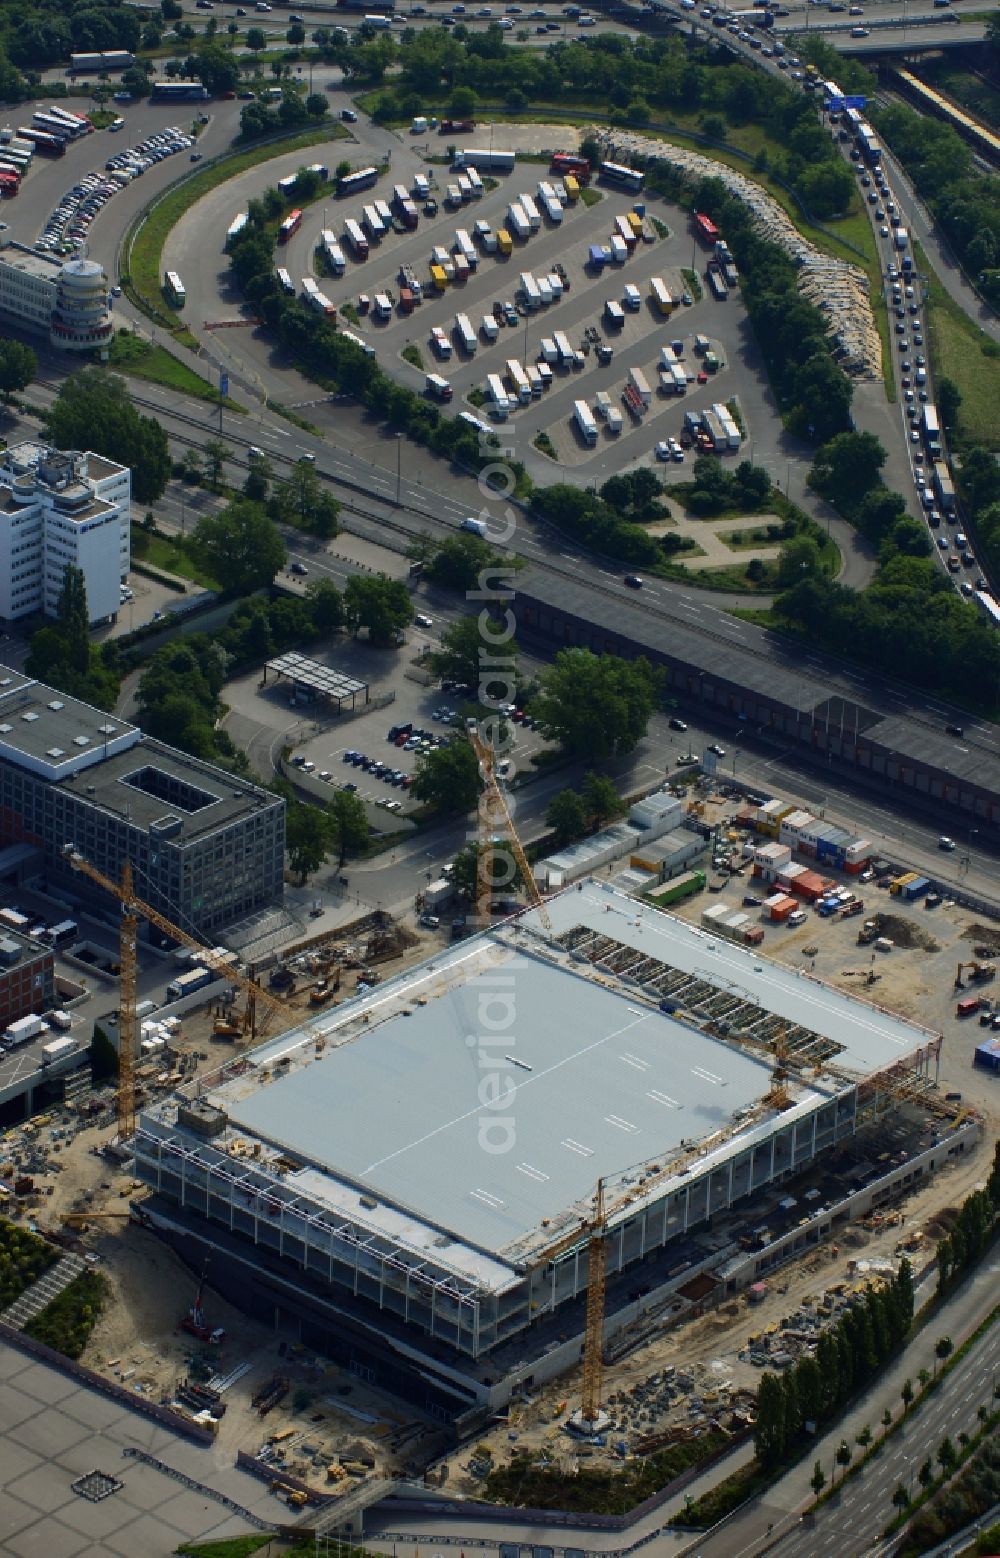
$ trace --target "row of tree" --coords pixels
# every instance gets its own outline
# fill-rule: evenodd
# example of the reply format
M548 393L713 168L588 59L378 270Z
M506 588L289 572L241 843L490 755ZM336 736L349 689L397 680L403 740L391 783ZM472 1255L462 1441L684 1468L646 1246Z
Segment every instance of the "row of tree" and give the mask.
M84 573L77 566L67 564L54 618L33 633L25 666L28 675L106 711L114 707L120 683L119 647L112 639L99 646L92 643Z
M991 1243L1000 1207L1000 1143L995 1149L993 1167L986 1187L972 1192L964 1202L952 1231L937 1243L938 1293L943 1295L977 1264Z
M322 806L300 800L286 781L280 779L270 787L286 801L286 820L285 841L290 869L304 882L308 876L316 872L331 856L336 855L338 868L342 867L348 854L362 854L369 844L369 828L365 805L355 793L340 789L333 790L329 800Z
M510 45L497 25L473 33L460 25L451 30L428 28L406 33L399 39L361 32L358 41L323 40L324 55L340 64L348 81L383 86L374 108L375 119L409 118L413 113L446 104L454 116L474 115L480 102L499 102L516 111L530 104L605 104L608 122L638 124L701 112L704 132L722 140L729 126L753 122L767 128L775 147L769 165L793 183L818 217L843 213L854 194L852 177L817 121L808 99L719 49L680 36L630 39L612 33L551 43L537 52Z
M913 1321L913 1287L910 1263L904 1258L896 1276L882 1288L871 1288L847 1309L835 1325L820 1334L814 1356L805 1356L781 1375L763 1373L758 1390L755 1447L758 1460L767 1471L776 1471L800 1453L804 1433L812 1434L837 1415L856 1392L870 1383L873 1376L905 1343Z

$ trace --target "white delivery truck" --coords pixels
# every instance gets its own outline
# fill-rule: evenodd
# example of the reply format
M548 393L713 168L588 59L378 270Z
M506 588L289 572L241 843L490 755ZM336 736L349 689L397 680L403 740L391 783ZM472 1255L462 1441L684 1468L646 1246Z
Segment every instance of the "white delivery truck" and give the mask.
M76 1039L63 1037L52 1041L42 1046L41 1055L41 1063L44 1068L66 1059L78 1052L78 1047Z
M478 261L478 253L467 230L463 229L457 229L455 235L455 251L463 254L467 260L471 268L476 268Z
M520 274L520 291L527 309L532 312L537 310L541 304L541 299L538 286L533 275L526 272Z
M575 400L573 416L580 434L585 444L591 446L596 444L598 436L597 424L588 404L583 399Z
M531 387L521 363L516 359L509 359L506 364L506 371L516 398L520 404L525 405L529 403L532 397Z
M643 372L637 368L629 369L628 381L644 406L648 407L651 403L652 396L649 384Z
M450 359L452 355L452 345L446 334L442 328L436 326L431 329L430 340L431 345L439 359L444 360Z
M541 226L541 218L537 206L529 194L522 194L517 202L523 211L528 222L529 227L532 232L538 231Z
M633 284L627 284L624 289L623 298L623 306L627 312L638 312L641 308L641 294L638 287Z
M521 205L515 202L510 205L508 209L506 222L507 228L522 242L528 238L531 230L527 217Z
M473 356L477 348L477 336L467 315L463 313L456 314L454 326L454 332L458 340L467 356Z
M570 344L568 338L564 332L556 332L553 338L559 357L560 364L565 367L570 367L574 365L576 353Z

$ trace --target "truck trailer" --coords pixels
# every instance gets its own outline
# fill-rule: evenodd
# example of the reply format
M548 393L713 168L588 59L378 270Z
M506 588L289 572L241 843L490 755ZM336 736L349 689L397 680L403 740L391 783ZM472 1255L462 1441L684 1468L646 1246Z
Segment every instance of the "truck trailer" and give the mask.
M457 150L452 166L453 171L475 168L478 172L509 173L513 171L516 160L516 153L512 150L496 150L470 147Z
M576 425L585 444L590 447L596 445L598 436L598 430L596 421L586 401L579 399L575 401L573 414Z

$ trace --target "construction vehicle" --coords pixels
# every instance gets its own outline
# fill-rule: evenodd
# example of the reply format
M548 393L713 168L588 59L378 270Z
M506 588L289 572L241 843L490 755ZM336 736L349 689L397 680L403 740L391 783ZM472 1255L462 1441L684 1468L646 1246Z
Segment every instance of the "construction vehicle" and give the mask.
M328 1003L340 989L341 983L341 971L339 967L332 981L327 976L316 983L309 991L309 1004L313 1007L320 1007Z
M117 1109L117 1141L124 1144L135 1135L136 994L138 920L143 917L178 943L197 951L204 964L244 990L248 997L243 1029L253 1041L262 1036L270 1020L284 1008L282 1003L266 993L257 982L232 965L228 954L206 948L194 937L140 898L134 890L132 863L127 858L123 863L121 881L115 882L90 863L71 842L61 850L69 864L117 899L121 908L120 945L120 986ZM257 1019L258 1005L263 1015L259 1028Z
M958 963L954 985L955 989L963 988L963 972L969 971L973 983L983 983L992 981L996 974L996 964L971 960Z
M242 1037L244 1031L242 1023L236 1021L231 1017L217 1015L213 1022L213 1037L219 1038L236 1039Z
M225 1328L211 1328L206 1321L203 1300L207 1268L207 1261L199 1285L190 1309L181 1319L179 1323L180 1328L200 1340L215 1346L221 1345L225 1338Z

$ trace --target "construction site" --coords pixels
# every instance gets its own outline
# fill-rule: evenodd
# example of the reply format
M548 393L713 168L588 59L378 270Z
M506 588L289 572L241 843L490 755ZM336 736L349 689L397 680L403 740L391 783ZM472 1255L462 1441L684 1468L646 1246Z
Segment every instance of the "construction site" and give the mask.
M211 1002L185 1012L154 1061L143 1060L143 1024L129 998L136 921L148 910L127 883L113 884L123 906L120 1077L7 1135L1 1176L21 1186L15 1205L33 1224L101 1258L113 1292L83 1360L137 1393L196 1419L292 1507L378 1479L423 1473L472 1494L516 1449L571 1471L587 1456L615 1460L708 1432L738 1433L751 1423L760 1369L786 1367L854 1297L909 1255L919 1273L978 1177L987 1079L971 1090L969 1045L955 1040L955 1006L973 998L987 1024L997 931L944 902L934 917L888 897L877 911L767 928L763 945L739 946L702 928L703 895L671 914L590 878L465 941L435 950L381 913L292 948L265 975L251 976L220 950ZM748 883L734 848L728 884L740 892Z

